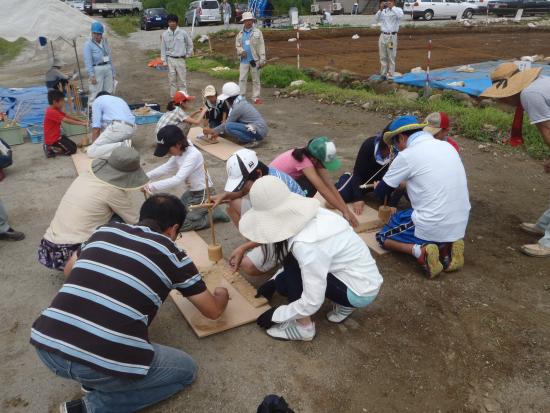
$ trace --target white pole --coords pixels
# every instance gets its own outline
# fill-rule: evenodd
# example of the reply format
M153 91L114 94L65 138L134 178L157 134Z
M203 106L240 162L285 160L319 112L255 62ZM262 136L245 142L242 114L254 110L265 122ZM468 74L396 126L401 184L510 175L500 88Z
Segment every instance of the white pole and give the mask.
M196 18L196 9L194 9L193 15L193 19L191 33L191 38L193 39L194 34L194 30Z

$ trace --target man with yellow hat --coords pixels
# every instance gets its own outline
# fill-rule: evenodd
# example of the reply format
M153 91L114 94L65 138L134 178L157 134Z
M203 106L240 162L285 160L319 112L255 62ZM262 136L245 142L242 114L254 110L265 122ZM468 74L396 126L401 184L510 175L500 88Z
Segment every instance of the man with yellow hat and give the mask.
M491 73L492 86L486 89L480 96L498 99L507 104L517 107L521 106L528 114L532 124L536 125L546 144L550 147L550 77L540 76L541 68L532 68L521 71L514 63L503 63ZM522 223L520 227L528 233L544 236L535 244L523 245L520 250L527 255L538 257L550 257L550 207L543 214L536 223ZM550 174L550 160L545 163L545 171Z
M253 90L252 93L252 98L255 104L261 104L260 94L261 90L260 75L260 68L266 64L266 56L264 39L261 30L254 26L256 20L254 16L251 12L245 12L242 16L243 29L237 34L235 43L238 56L240 57L240 71L239 84L241 95L246 96L246 91L249 71L251 73Z
M399 152L381 181L376 185L375 194L381 199L385 199L405 181L412 208L395 213L376 236L380 245L386 249L413 255L424 268L429 279L436 277L444 270L448 272L460 270L464 264L464 237L469 217L470 206L466 175L460 156L452 146L435 138L429 133L422 130L427 124L421 124L415 116L401 116L392 122L383 138L387 145L396 147Z

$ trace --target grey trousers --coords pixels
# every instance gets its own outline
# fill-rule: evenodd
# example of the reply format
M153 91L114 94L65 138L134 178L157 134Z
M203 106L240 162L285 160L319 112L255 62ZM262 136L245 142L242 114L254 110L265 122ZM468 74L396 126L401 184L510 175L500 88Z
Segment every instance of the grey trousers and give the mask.
M6 233L10 228L10 226L8 222L8 216L6 211L1 200L0 201L0 233Z

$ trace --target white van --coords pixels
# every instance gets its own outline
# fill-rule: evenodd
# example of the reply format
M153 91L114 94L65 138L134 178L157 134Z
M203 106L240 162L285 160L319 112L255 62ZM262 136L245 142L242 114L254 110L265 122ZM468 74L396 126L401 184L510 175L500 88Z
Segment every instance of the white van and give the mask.
M478 7L474 4L457 0L417 0L413 2L405 2L403 10L406 15L411 15L414 20L421 18L427 21L431 20L434 18L458 18L471 19L474 13Z
M195 18L195 25L198 26L202 24L213 23L221 24L222 21L220 9L220 6L217 0L201 0L191 2L187 11L185 15L185 25L192 25L193 21L193 18Z

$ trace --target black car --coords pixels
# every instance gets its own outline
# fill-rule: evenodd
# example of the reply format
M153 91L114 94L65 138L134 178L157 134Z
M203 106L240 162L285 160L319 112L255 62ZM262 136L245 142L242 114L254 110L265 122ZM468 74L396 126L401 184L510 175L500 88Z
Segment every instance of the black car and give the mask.
M532 15L550 13L550 0L489 0L488 7L489 12L499 17L515 15L519 9L523 9L523 16Z
M151 8L149 9L144 9L141 21L141 29L147 31L153 28L162 28L164 29L168 27L167 17L168 15L167 11L163 8Z

